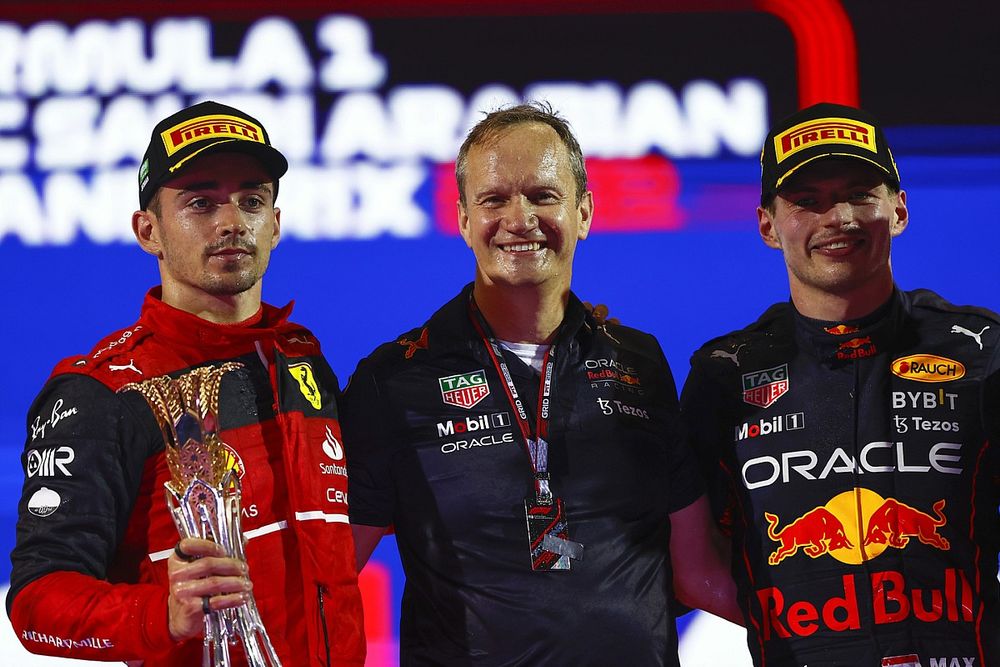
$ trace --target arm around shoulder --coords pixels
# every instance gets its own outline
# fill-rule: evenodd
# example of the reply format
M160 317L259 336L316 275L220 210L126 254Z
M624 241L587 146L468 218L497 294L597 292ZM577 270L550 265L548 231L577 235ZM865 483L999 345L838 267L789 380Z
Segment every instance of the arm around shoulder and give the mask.
M680 601L689 606L699 608L740 625L744 624L743 617L738 605L736 586L730 573L730 553L728 541L721 536L713 523L707 497L703 495L691 504L670 514L670 553L675 594Z

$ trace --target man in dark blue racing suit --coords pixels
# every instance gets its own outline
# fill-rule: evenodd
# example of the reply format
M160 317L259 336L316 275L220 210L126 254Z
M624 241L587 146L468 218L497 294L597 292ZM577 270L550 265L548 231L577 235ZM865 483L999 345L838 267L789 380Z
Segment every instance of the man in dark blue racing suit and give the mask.
M984 309L954 306L926 289L904 293L893 284L889 244L908 224L906 193L900 190L898 171L877 121L862 110L824 103L799 112L772 128L762 153L762 200L758 212L760 235L767 245L782 251L788 271L792 301L773 305L751 326L708 342L695 354L681 400L683 418L707 472L716 516L732 533L734 571L756 666L986 667L1000 664L1000 615L997 578L1000 417L1000 321Z

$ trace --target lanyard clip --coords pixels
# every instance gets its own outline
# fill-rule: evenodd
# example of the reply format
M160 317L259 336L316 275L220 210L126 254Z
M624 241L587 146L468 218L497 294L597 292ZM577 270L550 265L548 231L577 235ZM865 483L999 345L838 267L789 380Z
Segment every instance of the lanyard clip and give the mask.
M536 502L540 505L552 505L553 501L553 496L550 489L550 474L547 472L535 472Z

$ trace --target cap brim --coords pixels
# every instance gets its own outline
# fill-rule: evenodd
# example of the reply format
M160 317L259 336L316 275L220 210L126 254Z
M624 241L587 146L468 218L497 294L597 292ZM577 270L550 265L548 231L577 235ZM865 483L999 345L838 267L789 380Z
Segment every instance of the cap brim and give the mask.
M269 145L257 142L232 139L222 139L202 146L185 157L172 167L161 181L160 185L178 176L196 159L208 155L228 152L245 154L258 159L275 181L287 172L288 166L286 158L276 149Z
M802 168L818 160L833 158L850 158L862 161L875 167L881 172L890 177L895 181L893 174L882 165L875 161L863 156L852 153L831 152L813 156L797 164L779 177L772 192L778 192L786 180Z

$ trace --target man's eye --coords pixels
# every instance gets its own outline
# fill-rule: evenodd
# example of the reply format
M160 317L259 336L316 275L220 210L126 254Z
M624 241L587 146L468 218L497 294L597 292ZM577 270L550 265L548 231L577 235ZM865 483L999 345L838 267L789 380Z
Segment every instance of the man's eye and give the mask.
M252 195L247 197L245 201L245 207L256 210L264 206L264 200L260 197L256 195Z
M806 208L815 205L816 201L814 198L808 197L803 197L795 200L794 202L796 206Z
M192 200L189 204L190 207L200 210L204 210L211 207L211 201L206 198L200 197Z

